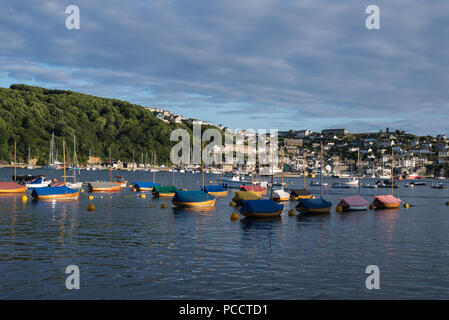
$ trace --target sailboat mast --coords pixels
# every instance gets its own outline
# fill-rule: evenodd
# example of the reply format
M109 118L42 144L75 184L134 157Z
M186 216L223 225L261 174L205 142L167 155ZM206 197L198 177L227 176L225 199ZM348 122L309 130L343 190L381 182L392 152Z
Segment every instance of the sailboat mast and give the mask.
M323 150L322 141L320 144L321 149L320 158L320 189L320 195L322 199L323 193L323 185L322 187L323 178L322 180L323 173L322 169L323 165Z
M394 189L393 191L394 183L394 149L392 146L392 162L391 177L392 183L391 190L393 196L394 194Z
M304 186L304 190L306 190L306 174L305 159L306 158L305 153L305 148L303 151L303 170Z
M109 170L110 178L110 182L112 182L112 178L111 165L111 151L109 146Z
M64 182L64 186L66 183L66 172L65 157L65 139L63 139L63 172Z
M358 169L358 193L360 196L360 147L358 150L358 159L357 163Z
M16 181L16 141L14 141L14 181Z

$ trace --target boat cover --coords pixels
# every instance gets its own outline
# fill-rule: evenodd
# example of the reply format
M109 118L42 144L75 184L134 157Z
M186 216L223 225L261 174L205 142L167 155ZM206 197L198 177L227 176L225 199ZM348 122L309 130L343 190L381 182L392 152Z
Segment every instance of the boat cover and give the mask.
M360 196L358 195L354 195L356 196L351 196L340 199L340 205L352 207L359 207L368 206L369 204L369 202Z
M253 191L237 191L236 193L235 191L235 195L232 200L232 201L236 202L240 202L244 200L257 200L261 199L262 196L259 194Z
M392 195L383 195L379 196L375 196L375 199L382 203L389 204L396 204L401 202L401 200L397 198Z
M43 183L43 179L44 178L40 177L38 178L33 181L28 183L29 184L39 184Z
M295 197L300 196L307 196L311 195L311 192L307 191L309 190L301 189L294 189L291 191L291 195Z
M241 186L241 190L244 191L253 191L257 192L266 191L266 188L258 185L243 185L245 186Z
M315 209L328 208L332 206L332 203L321 198L317 198L319 199L301 199L299 202L298 207L304 207L310 209Z
M181 189L179 189L174 186L154 186L153 188L153 192L156 193L164 194L169 193L174 193Z
M225 189L219 185L208 185L204 187L204 191L208 193L211 192L223 192L227 190Z
M93 188L100 188L98 189L105 188L113 188L118 186L119 185L112 183L114 182L108 182L100 181L98 182L89 182L88 184Z
M260 213L270 213L279 211L283 210L283 204L280 204L270 199L263 199L261 200L246 200L242 201L242 207L240 210L241 212Z
M79 192L66 186L59 186L57 187L47 187L37 188L33 189L32 194L33 197L40 196L58 195L65 194L71 194Z
M0 182L0 189L3 190L14 190L24 188L26 187L23 185L21 185L15 182Z
M161 185L153 182L135 182L134 185L135 187L140 188L152 188L156 186L160 186Z
M179 202L183 203L188 202L204 202L209 201L215 199L215 197L206 193L202 191L177 191L172 201L173 202Z
M65 186L63 185L65 185L63 181L57 181L53 183L52 182L51 187Z

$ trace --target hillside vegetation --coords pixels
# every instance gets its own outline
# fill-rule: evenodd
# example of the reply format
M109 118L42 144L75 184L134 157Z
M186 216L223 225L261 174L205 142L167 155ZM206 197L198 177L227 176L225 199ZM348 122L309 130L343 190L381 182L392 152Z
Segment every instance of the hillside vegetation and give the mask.
M73 138L76 134L78 160L86 162L91 148L92 155L106 160L109 146L113 158L131 162L132 155L134 150L136 161L140 160L141 152L148 151L149 159L152 150L157 150L158 163L169 163L170 148L174 143L169 141L171 130L181 127L191 130L184 124L168 124L155 118L152 112L138 105L114 99L102 98L64 90L53 90L20 84L5 88L0 88L0 160L12 161L14 140L17 140L17 157L18 161L26 162L29 146L31 150L31 157L38 158L40 164L48 162L49 156L49 149L52 131L55 135L55 144L59 154L57 159L62 160L62 138L66 140L69 152L73 153Z

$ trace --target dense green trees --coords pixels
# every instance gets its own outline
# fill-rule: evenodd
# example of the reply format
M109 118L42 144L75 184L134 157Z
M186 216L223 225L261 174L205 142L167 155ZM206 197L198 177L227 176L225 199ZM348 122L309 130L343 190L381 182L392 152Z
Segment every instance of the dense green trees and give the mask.
M156 119L150 111L140 106L114 99L101 98L69 91L48 89L19 84L13 85L8 89L0 87L0 160L11 161L13 156L13 143L17 140L17 159L25 162L29 145L31 149L31 156L38 158L41 164L48 161L49 148L52 131L54 132L56 145L60 155L57 159L62 159L62 138L66 139L68 146L73 146L73 136L76 135L78 159L82 162L86 162L91 148L92 155L106 159L108 150L110 146L113 158L125 161L131 161L133 149L137 158L143 152L156 149L159 163L169 163L170 148L174 144L169 141L171 131L179 127L191 129L182 124L168 124Z

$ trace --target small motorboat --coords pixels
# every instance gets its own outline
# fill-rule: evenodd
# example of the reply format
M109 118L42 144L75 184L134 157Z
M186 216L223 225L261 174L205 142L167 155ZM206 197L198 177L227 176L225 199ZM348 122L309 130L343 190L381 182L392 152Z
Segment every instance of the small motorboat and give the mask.
M32 190L31 196L36 200L63 200L78 199L79 195L79 191L70 188L66 186L58 186L54 187L48 187L36 188Z
M120 185L122 187L126 187L128 183L122 176L115 176L114 179L113 183L116 184Z
M315 181L311 181L310 184L310 186L319 186L321 185L319 181L313 182ZM324 186L328 186L328 183L323 182L322 185Z
M236 193L235 191L235 195L232 200L232 201L239 205L241 205L244 200L258 200L262 198L262 195L259 194L253 191L237 191Z
M332 202L320 198L318 199L301 199L296 207L296 210L302 213L307 214L318 214L329 213L332 206Z
M45 176L41 176L32 181L28 183L26 183L26 188L29 189L40 188L44 187L48 187L52 182L48 180L47 180Z
M392 195L383 195L379 196L375 196L375 198L373 202L373 205L378 209L391 209L398 208L401 203L401 199L397 198Z
M293 189L290 194L290 196L292 200L296 200L303 199L312 198L313 196L310 191L309 191L305 189Z
M370 188L374 189L379 187L375 184L371 184L367 183L366 184L362 184L361 187L364 188Z
M358 195L354 195L356 196L351 196L340 199L340 201L337 206L342 208L343 211L358 211L367 210L369 206L369 202L360 196Z
M391 180L380 180L376 182L376 184L378 187L379 188L390 188L392 187L392 183ZM393 188L398 188L399 186L398 184L394 183L393 184Z
M441 183L436 183L438 184L433 184L432 183L431 188L436 189L445 189L447 186L445 184Z
M154 186L152 191L153 195L157 198L162 197L174 197L177 191L181 191L181 189L179 189L174 186Z
M351 188L352 186L347 184L338 182L339 183L336 183L332 184L332 188Z
M228 190L224 189L222 186L218 185L208 185L201 189L208 194L215 196L227 196L228 194Z
M161 185L153 182L135 182L134 184L134 188L138 191L152 191L155 186L159 186Z
M288 201L290 200L290 195L289 193L284 191L283 189L278 189L280 190L274 190L273 193L272 199L277 202Z
M121 190L121 185L113 183L114 182L90 182L86 185L88 185L88 190L91 192L116 192Z
M274 201L270 199L264 199L262 200L244 200L240 209L239 212L246 217L251 218L268 218L279 217L282 213L284 205L279 204Z
M202 191L177 191L173 197L172 202L175 206L180 207L211 207L215 206L216 198L213 196Z
M427 185L427 183L423 181L417 181L415 182L411 182L416 186L423 186Z
M19 184L15 182L0 182L0 194L18 193L22 193L26 191L26 186Z

